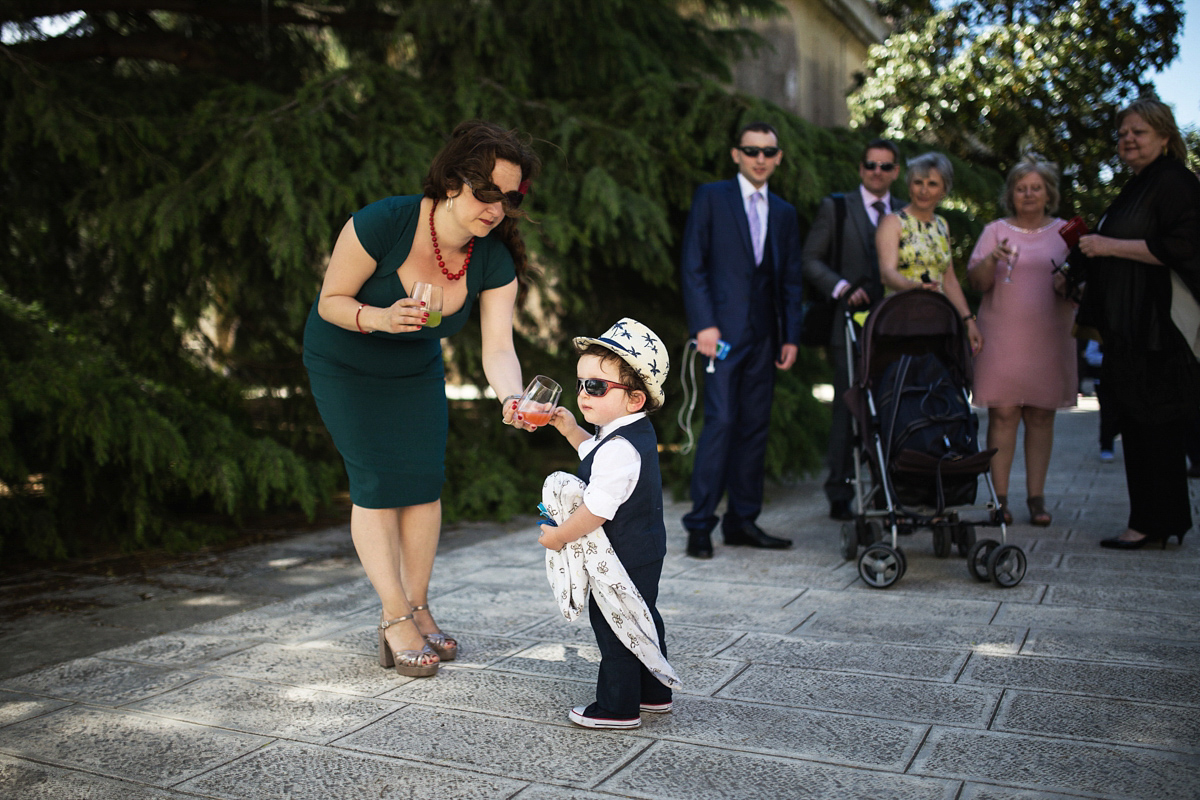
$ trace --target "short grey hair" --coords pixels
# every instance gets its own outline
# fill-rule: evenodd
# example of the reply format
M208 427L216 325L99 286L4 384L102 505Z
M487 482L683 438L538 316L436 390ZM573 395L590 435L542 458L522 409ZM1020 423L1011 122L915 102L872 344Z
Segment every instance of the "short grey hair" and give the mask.
M1009 216L1016 216L1016 211L1013 199L1016 184L1030 174L1036 173L1041 177L1046 187L1047 197L1045 212L1051 214L1057 211L1060 203L1059 172L1055 164L1045 160L1036 154L1028 153L1010 169L1001 197L1001 204Z
M915 157L907 161L908 180L927 177L932 170L938 171L943 181L947 196L952 191L953 183L953 168L948 158L943 154L936 152L928 152Z

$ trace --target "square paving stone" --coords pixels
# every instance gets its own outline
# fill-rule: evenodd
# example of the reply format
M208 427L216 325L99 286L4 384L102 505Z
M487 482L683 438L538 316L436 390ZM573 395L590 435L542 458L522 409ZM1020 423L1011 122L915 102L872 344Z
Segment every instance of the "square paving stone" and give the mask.
M19 693L0 690L0 727L27 719L39 716L54 710L65 707L71 703L40 697L36 697Z
M1084 576L1090 576L1093 581L1100 579L1107 581L1110 576L1122 576L1129 578L1142 576L1154 579L1161 577L1169 579L1176 577L1192 578L1196 575L1197 565L1194 559L1155 560L1152 564L1139 559L1114 560L1111 555L1070 554L1063 557L1062 571L1076 572Z
M376 720L395 710L399 705L392 702L362 698L289 686L281 686L234 678L210 677L137 704L133 709L199 724L275 737L322 743Z
M1140 591L1145 590L1175 592L1186 592L1193 595L1200 591L1200 580L1168 574L1159 574L1150 572L1089 571L1057 569L1036 569L1030 566L1023 580L1063 587L1093 589L1100 585L1108 588L1126 591Z
M911 773L959 779L989 780L1016 787L1075 793L1101 798L1136 798L1140 800L1194 800L1200 781L1200 764L1194 756L1151 750L1121 747L1011 734L979 732L956 729L933 729L911 767Z
M1009 691L1005 695L998 715L991 728L998 731L1017 732L1097 740L1129 745L1162 748L1182 752L1200 752L1200 716L1194 707L1171 706L1059 694Z
M736 581L748 586L775 586L796 589L803 587L817 587L831 589L844 589L856 579L856 573L834 569L833 565L829 566L815 566L804 563L790 563L782 558L742 559L732 564L706 562L688 571L686 578L693 580L715 579L723 582Z
M599 649L593 644L540 643L494 664L493 669L529 673L540 676L561 678L594 684L597 678L600 659ZM684 685L678 691L690 694L711 694L730 680L744 666L735 660L697 658L685 655L672 655L667 659Z
M218 730L148 715L74 706L0 729L0 750L17 756L163 787L167 787L252 751L267 743L267 738Z
M213 662L205 667L206 672L268 682L357 695L376 696L389 691L400 683L416 679L399 676L394 670L381 668L376 657L321 649L262 644Z
M170 800L186 797L184 795L101 777L87 773L75 772L0 755L0 794L11 800L111 800L116 797L125 800Z
M1014 789L1010 787L997 786L978 783L967 783L959 800L1079 800L1079 795L1068 795L1031 790Z
M669 631L673 624L681 623L726 630L747 630L783 633L792 629L802 622L807 613L798 614L793 607L788 607L800 593L799 589L760 586L750 593L744 585L724 582L672 579L661 581L659 596L656 605Z
M925 681L903 680L873 676L781 667L751 666L718 693L717 697L880 717L895 720L986 728L1001 696L1001 690L985 690Z
M863 642L897 643L951 649L983 650L988 652L1015 653L1026 634L1025 629L991 625L931 625L927 623L909 623L897 620L882 621L859 616L851 618L819 612L790 635L812 638L842 639Z
M590 703L595 697L595 681L576 681L510 674L489 670L484 671L446 667L439 671L436 681L413 682L386 694L385 699L408 703L412 702L434 707L476 712L558 725L564 722L568 710L576 705Z
M816 613L824 615L870 619L899 618L908 623L921 622L948 624L988 624L992 622L1003 596L986 600L942 597L933 598L891 590L885 592L873 590L835 592L826 590L811 589L788 608L806 616Z
M567 785L592 788L597 781L628 761L650 743L645 739L614 733L575 728L563 717L563 726L551 726L509 719L505 717L444 710L432 711L427 707L409 705L390 716L338 741L337 746L416 760L423 763L441 763L522 780L559 781Z
M967 657L967 653L927 648L917 648L886 644L820 640L807 638L770 636L765 634L748 634L719 656L724 659L735 659L757 664L772 664L781 666L862 672L948 681L955 679Z
M1058 657L1109 662L1137 663L1168 668L1195 669L1200 666L1200 642L1186 642L1157 640L1144 636L1135 636L1099 631L1080 632L1060 630L1045 631L1033 630L1020 650L1023 655Z
M1200 620L1193 616L1184 616L1167 613L1099 609L1074 606L1034 605L1019 603L1005 603L996 615L994 624L1046 630L1053 629L1065 629L1075 631L1101 631L1105 633L1123 633L1167 640L1200 641Z
M514 635L559 613L548 585L515 587L488 585L467 585L438 599L431 605L435 617L442 629L457 636L461 633L481 633L499 636Z
M659 739L725 748L734 747L740 751L899 771L903 771L922 740L927 728L923 725L773 706L758 705L727 699L711 699L676 695L673 710L667 714L644 714L641 734Z
M1161 591L1149 589L1127 589L1109 585L1056 585L1049 590L1044 603L1101 608L1125 609L1130 608L1159 608L1167 610L1174 614L1200 616L1200 607L1195 606L1194 601L1196 595L1195 591Z
M316 612L297 612L285 618L273 610L256 609L187 628L184 632L191 634L202 634L220 637L287 643L301 642L345 626L345 622L337 617Z
M88 657L60 664L4 681L0 688L22 691L64 699L89 702L102 705L117 706L157 694L196 679L201 673L175 671L162 667Z
M784 792L773 796L799 800L953 800L958 783L869 770L819 764L802 760L735 752L730 750L667 742L661 742L597 787L611 793L663 800L764 800L764 787Z
M104 651L96 654L97 658L138 662L176 668L196 666L252 646L255 642L234 638L185 633L173 633L149 638L129 645Z
M1064 692L1166 703L1176 705L1200 705L1200 682L1196 672L1173 671L1143 667L1018 656L1007 657L976 654L972 656L958 683L963 684Z
M523 783L505 779L444 768L435 768L405 760L380 757L330 748L318 748L290 743L278 743L190 781L178 788L210 797L250 800L503 800L514 796Z
M669 657L685 654L695 657L709 657L731 645L741 632L719 630L691 625L673 624L665 630ZM595 635L586 618L580 618L570 622L561 617L525 630L524 635L533 639L574 644L595 644Z

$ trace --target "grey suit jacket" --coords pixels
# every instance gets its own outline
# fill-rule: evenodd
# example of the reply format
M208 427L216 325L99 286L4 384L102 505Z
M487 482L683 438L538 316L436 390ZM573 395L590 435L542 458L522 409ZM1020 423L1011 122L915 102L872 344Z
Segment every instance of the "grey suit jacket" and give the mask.
M804 244L802 255L802 276L825 298L829 298L840 280L845 279L852 284L864 277L870 279L867 288L872 304L882 298L882 285L879 279L878 260L875 243L875 230L862 202L861 192L856 188L846 194L846 218L844 224L840 275L833 264L836 223L835 205L831 197L824 198ZM842 329L844 318L840 312L836 314L829 345L841 345L844 341ZM894 198L889 198L889 205L894 204Z

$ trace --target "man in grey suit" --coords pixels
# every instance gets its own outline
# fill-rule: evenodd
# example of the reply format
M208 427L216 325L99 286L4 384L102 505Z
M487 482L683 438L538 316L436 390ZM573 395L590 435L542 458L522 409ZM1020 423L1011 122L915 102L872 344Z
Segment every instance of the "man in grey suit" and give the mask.
M803 277L820 295L839 301L829 342L829 355L834 365L834 394L831 430L826 462L829 472L824 488L830 504L830 517L841 520L854 519L850 504L853 499L851 445L851 418L842 396L849 386L842 303L854 308L864 309L881 298L883 293L875 244L875 230L880 218L902 206L890 196L889 188L899 171L899 153L895 143L877 138L867 145L859 164L861 184L857 191L845 193L841 198L831 196L823 199L803 249ZM840 264L836 263L838 219L841 215ZM844 212L839 213L838 205L843 202Z

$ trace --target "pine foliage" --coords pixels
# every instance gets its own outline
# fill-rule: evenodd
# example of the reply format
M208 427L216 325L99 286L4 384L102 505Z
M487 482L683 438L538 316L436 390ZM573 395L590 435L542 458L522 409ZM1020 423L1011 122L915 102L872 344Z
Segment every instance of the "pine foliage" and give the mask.
M531 133L545 166L529 197L525 236L540 274L534 294L545 317L523 317L518 350L527 372L573 375L570 336L601 331L623 315L645 320L680 354L687 336L677 277L679 241L695 186L732 175L731 136L743 123L761 118L776 123L787 155L771 186L809 216L824 193L854 185L853 163L864 137L820 130L770 105L728 90L729 65L756 37L712 20L778 11L772 0L669 2L661 0L346 1L335 6L276 0L151 1L70 2L19 0L0 4L7 45L0 45L0 210L3 371L0 375L0 523L6 540L41 556L74 552L93 534L128 547L205 539L186 519L238 520L261 509L299 508L309 512L330 497L343 470L307 393L300 337L334 238L349 213L384 196L419 192L427 163L460 120L479 116ZM452 409L446 518L502 516L532 508L545 466L562 445L548 433L517 439L501 428L492 403ZM817 469L826 413L803 389L824 367L808 359L775 415L780 444L770 463L776 476ZM482 388L477 327L454 338L452 373ZM673 424L679 393L672 383L669 407L655 418L667 446L682 438ZM70 14L68 30L46 32L46 14ZM683 476L691 463L667 464Z

